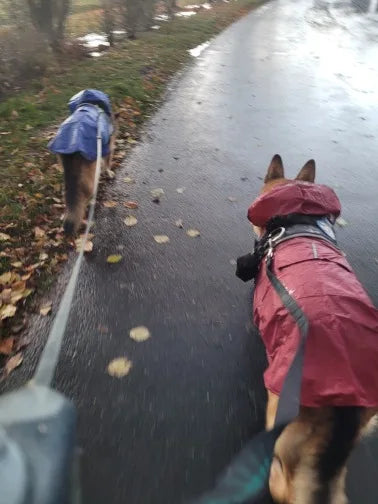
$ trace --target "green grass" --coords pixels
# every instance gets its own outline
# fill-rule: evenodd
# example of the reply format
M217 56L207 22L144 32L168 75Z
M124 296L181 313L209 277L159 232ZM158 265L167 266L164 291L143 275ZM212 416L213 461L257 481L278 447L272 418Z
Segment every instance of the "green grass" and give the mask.
M8 250L13 250L16 258L20 250L28 256L27 262L36 261L40 252L33 233L35 226L42 224L56 229L61 225L60 216L62 210L53 207L51 198L62 198L62 174L57 168L55 159L47 150L48 139L56 126L67 114L67 102L73 94L84 88L96 87L109 94L115 107L122 106L125 112L121 126L121 135L126 133L136 139L140 124L158 102L168 80L190 57L187 50L209 39L262 1L260 0L240 0L236 2L221 3L209 11L200 11L197 15L187 19L178 18L171 22L162 24L161 30L146 33L135 41L125 41L98 59L86 59L74 62L55 62L50 68L47 76L29 83L28 89L0 103L0 231L11 235L11 243L6 244ZM15 257L0 256L0 274L10 269ZM41 289L41 284L36 281L35 289Z

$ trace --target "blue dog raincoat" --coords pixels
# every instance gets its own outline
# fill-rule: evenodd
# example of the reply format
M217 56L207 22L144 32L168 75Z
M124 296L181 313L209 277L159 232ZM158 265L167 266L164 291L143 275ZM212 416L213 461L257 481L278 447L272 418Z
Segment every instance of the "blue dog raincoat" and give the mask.
M111 119L111 106L109 98L106 94L100 91L92 89L88 89L80 92L73 96L69 102L69 109L71 114L60 126L56 135L49 143L48 148L53 152L57 154L72 154L78 152L85 158L90 161L95 161L97 157L97 128L99 124L102 141L102 157L108 155L110 151L110 140L113 130Z

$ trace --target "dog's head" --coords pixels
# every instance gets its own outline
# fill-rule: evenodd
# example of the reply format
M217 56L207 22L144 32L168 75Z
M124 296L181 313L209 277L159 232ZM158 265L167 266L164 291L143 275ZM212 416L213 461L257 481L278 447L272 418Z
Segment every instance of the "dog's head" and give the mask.
M267 193L277 186L285 184L292 181L292 179L285 178L283 162L280 155L276 154L272 159L267 171L264 181L264 184L259 194ZM294 180L305 182L314 183L315 179L315 160L309 160L304 165ZM252 227L259 238L263 234L264 230L256 226Z

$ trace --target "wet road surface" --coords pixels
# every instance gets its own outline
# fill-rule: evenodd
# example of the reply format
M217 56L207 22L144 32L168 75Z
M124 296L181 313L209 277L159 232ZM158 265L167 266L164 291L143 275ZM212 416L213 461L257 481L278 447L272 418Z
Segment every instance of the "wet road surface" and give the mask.
M251 287L235 278L233 260L252 249L253 237L246 215L247 208L256 195L271 156L278 151L283 157L289 177L294 175L309 157L317 160L317 181L334 187L343 203L343 216L349 225L339 231L339 241L374 301L378 305L377 190L378 74L376 68L378 40L377 22L374 15L355 16L346 5L342 8L322 1L298 0L277 0L259 8L221 34L172 85L165 104L151 120L141 143L135 148L106 192L106 198L120 201L119 207L98 209L93 252L84 264L56 380L56 387L73 399L79 410L79 441L83 451L83 484L86 504L176 504L212 486L216 475L263 424L265 399L261 375L265 365L264 354L256 334L250 329ZM369 444L356 455L349 485L353 504L378 502L374 476L378 468L373 444ZM118 380L105 373L109 362L120 355L129 358L134 364L128 376ZM139 344L128 338L130 328L145 324L151 332L150 340ZM33 363L44 341L47 327L45 321L34 329L41 336L27 361ZM164 193L159 206L151 201L150 190L163 187ZM129 212L138 216L138 225L128 229L122 221ZM132 213L121 205L126 199L139 200L140 208ZM106 265L106 256L118 253L124 255L121 264ZM169 235L170 242L161 246L152 237L159 234ZM202 235L198 238L187 237L186 229L195 227ZM58 300L65 280L63 275L54 293ZM26 366L14 381L24 378L33 371ZM135 185L123 182L126 175L135 179ZM175 226L176 219L183 219L184 230Z

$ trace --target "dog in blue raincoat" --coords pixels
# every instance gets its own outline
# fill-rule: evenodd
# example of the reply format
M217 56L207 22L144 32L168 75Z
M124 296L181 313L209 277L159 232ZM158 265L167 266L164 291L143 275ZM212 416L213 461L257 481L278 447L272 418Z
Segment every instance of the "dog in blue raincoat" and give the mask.
M73 96L68 103L71 114L60 126L56 135L50 142L48 146L51 151L56 153L64 171L66 209L64 223L64 232L68 235L75 235L80 227L86 212L88 203L94 191L97 151L97 131L100 135L102 140L102 169L108 176L112 175L111 169L112 157L115 146L118 114L113 114L109 97L103 92L93 89L86 89Z

